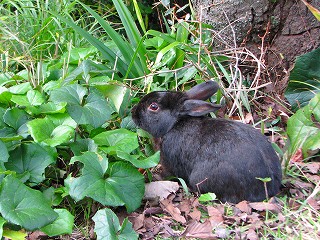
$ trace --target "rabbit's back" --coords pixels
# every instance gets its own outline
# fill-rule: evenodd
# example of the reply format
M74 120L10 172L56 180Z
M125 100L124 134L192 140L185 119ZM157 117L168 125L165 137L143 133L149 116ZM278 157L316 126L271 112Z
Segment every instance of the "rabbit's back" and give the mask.
M265 199L265 192L263 183L255 177L264 178L269 177L273 180L267 184L268 194L272 196L278 193L281 183L281 169L278 157L266 137L262 135L259 131L250 126L240 123L223 119L214 119L206 117L187 117L179 120L171 130L167 134L162 137L161 150L162 163L165 169L169 170L173 175L185 179L188 185L194 190L199 190L202 192L212 192L216 193L219 199L223 201L237 202L245 199L251 201L259 201Z

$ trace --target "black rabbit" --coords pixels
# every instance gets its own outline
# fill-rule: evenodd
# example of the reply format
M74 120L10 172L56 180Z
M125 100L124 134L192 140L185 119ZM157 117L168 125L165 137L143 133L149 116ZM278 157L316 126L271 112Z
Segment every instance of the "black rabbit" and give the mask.
M215 119L204 115L216 110L221 106L204 101L214 94L219 88L216 82L210 81L197 85L186 92L160 91L152 92L143 97L139 103L132 110L132 117L136 125L150 133L155 138L160 138L160 146L161 162L165 169L175 176L183 178L193 191L214 192L219 200L236 203L243 200L254 201L263 201L266 197L264 183L256 178L262 178L271 177L271 181L267 183L267 188L269 197L279 193L282 175L279 158L265 136L252 127L239 122L222 119Z

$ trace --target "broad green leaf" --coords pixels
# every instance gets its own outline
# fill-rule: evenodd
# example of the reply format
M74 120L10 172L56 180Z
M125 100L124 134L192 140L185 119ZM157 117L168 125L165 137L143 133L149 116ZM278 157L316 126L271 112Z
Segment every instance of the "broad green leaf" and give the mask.
M20 240L24 240L26 239L28 235L26 231L25 233L25 230L16 231L7 229L4 229L3 232L3 236L9 239Z
M56 150L53 148L40 146L40 145L36 143L22 144L14 150L9 152L10 158L9 156L8 162L4 163L7 170L11 170L16 172L19 174L26 174L26 173L30 174L29 181L35 183L39 183L43 181L45 177L44 176L44 172L46 167L51 164L54 163L56 155Z
M97 83L93 85L106 97L111 99L113 103L116 108L117 112L121 111L120 110L121 105L123 101L125 94L128 90L125 86L120 83L117 82L113 83L109 83L111 82L105 83Z
M31 114L37 115L42 114L50 114L63 113L66 111L66 107L67 103L65 102L55 103L51 102L47 102L47 103L42 104L39 106L31 106L27 107L26 111Z
M9 92L7 88L1 86L0 89L0 103L4 103L7 104L9 103L11 99L12 93Z
M17 85L10 87L9 90L12 94L25 94L30 90L32 90L31 84L28 82L24 82L26 83L21 83Z
M145 158L141 160L138 159L139 156L133 155L131 155L125 152L119 151L117 151L116 154L118 157L122 159L132 163L135 167L140 168L144 168L144 169L153 167L157 165L159 163L160 159L160 153L159 151L157 152L153 155L149 157Z
M29 90L26 95L28 100L30 104L30 105L34 106L38 106L44 103L45 101L45 100L43 96L39 91L35 90Z
M58 103L65 102L71 105L82 105L85 96L88 92L86 88L78 84L73 84L57 89L53 90L50 94L50 98L54 103Z
M30 133L35 142L42 142L52 147L54 147L60 145L60 144L69 142L72 138L74 136L75 128L71 127L67 125L55 125L53 121L46 117L47 118L39 119L35 119L31 121L29 121L27 125Z
M131 212L140 206L144 191L144 178L135 168L128 164L119 162L114 163L108 171L108 162L106 158L91 152L87 152L82 155L73 157L71 163L78 161L84 164L80 176L76 178L70 176L65 180L65 184L69 189L70 196L77 201L81 200L85 197L89 197L99 202L104 205L113 206L120 206L125 205L128 211Z
M52 206L57 206L61 203L63 199L62 195L65 193L64 188L64 187L57 188L51 187L49 187L43 191L45 198L49 200Z
M71 234L73 230L74 218L74 217L68 210L64 209L54 209L54 211L58 214L58 218L53 222L41 228L40 230L45 233L50 237L55 236L66 234Z
M22 126L27 123L29 119L29 115L23 110L18 108L13 108L11 109L7 109L3 116L3 119L6 124L16 130L18 130Z
M14 94L13 96L12 94L11 101L14 103L20 106L26 107L27 106L31 106L31 105L27 98L26 94L23 95L19 94Z
M124 202L116 195L115 191L111 187L107 185L104 176L108 167L108 162L106 158L96 154L92 152L86 152L80 156L76 156L71 159L71 163L78 161L84 164L80 176L76 178L71 177L71 175L65 180L65 184L69 189L69 193L71 197L77 201L82 200L85 196L90 197L99 202L105 205L114 206L119 206L124 205Z
M78 84L72 84L52 91L50 97L54 103L67 102L67 110L71 117L79 124L90 124L95 127L99 127L108 120L109 120L113 111L110 105L100 93L96 90L92 88L89 94L87 89Z
M73 128L75 128L77 127L77 123L71 118L69 114L65 113L63 113L59 114L47 115L47 118L53 122L56 126L62 125L69 126Z
M6 146L0 139L0 163L7 162L9 157L8 151Z
M98 146L105 146L104 151L111 154L115 154L117 151L121 151L127 153L131 153L131 152L139 147L139 145L136 133L130 131L122 128L120 129L112 130L100 133L101 134L96 135L93 139Z
M128 164L124 162L116 162L111 165L108 171L110 177L106 180L114 189L117 194L125 203L126 208L129 213L135 210L140 207L141 201L143 197L145 189L144 184L144 178L142 174L135 168ZM130 196L130 198L127 197Z
M295 111L300 107L304 106L313 98L316 93L320 91L320 47L318 49L298 57L294 67L290 74L288 86L285 93L285 96L291 105L292 109Z
M70 147L72 151L75 156L78 156L85 152L97 152L98 148L97 144L91 139L77 139L77 141L70 144Z
M138 236L136 232L132 229L132 225L128 220L126 217L124 220L122 226L120 226L119 220L117 216L113 213L111 209L102 209L97 212L92 218L95 223L95 227L94 230L97 235L97 239L100 240L121 240L119 239L128 240L133 240L138 239Z
M63 82L63 85L69 85L70 83L71 82L77 79L79 79L80 74L81 75L81 79L85 80L86 84L90 84L89 83L91 79L91 75L95 73L99 73L99 74L103 73L105 74L109 72L111 76L112 71L109 67L104 64L98 64L90 60L85 60L81 62L81 64L66 77Z
M23 137L27 137L29 135L28 130L26 124L29 120L29 116L24 110L17 108L13 108L11 109L7 109L3 116L3 121L9 126L14 129L14 131L7 129L2 129L6 132L0 135L4 137L18 135Z
M216 195L213 193L209 193L211 192L205 194L201 194L200 198L199 196L199 201L201 202L205 202L212 201L216 200Z
M0 212L3 217L8 221L15 224L19 225L28 230L34 230L42 227L54 221L58 216L50 206L49 202L45 199L43 195L40 191L34 190L28 187L14 177L9 175L3 179L0 186Z
M310 110L312 111L313 115L317 122L318 121L320 124L320 93L318 94L313 98L311 100L309 104Z
M319 136L320 130L312 120L312 116L314 116L316 120L319 119L320 105L320 92L310 101L309 105L308 105L300 109L293 115L288 119L287 126L287 133L290 140L289 150L291 154L295 153L297 149L302 147L303 152L306 157L308 150L314 150L318 149L320 144L320 140Z

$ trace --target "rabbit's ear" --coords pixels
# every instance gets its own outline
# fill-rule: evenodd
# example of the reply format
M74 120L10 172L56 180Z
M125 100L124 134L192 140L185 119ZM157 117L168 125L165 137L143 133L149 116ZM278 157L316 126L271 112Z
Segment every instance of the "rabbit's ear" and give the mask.
M219 84L214 81L208 81L195 86L186 92L188 98L191 99L206 100L212 96L219 88Z
M198 116L202 116L214 111L218 110L221 106L221 105L214 104L200 100L196 100L190 99L192 100L188 100L184 101L183 106L179 113L181 115Z

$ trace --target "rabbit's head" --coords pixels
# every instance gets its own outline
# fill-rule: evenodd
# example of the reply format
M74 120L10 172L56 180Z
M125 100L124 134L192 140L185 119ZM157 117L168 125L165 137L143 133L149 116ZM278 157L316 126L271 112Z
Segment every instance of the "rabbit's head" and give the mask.
M169 131L180 118L188 116L192 116L196 117L205 115L218 109L221 106L204 101L213 95L219 88L217 82L210 81L197 85L186 92L160 91L152 92L143 97L139 103L132 108L132 118L136 125L150 133L155 138L161 137Z

